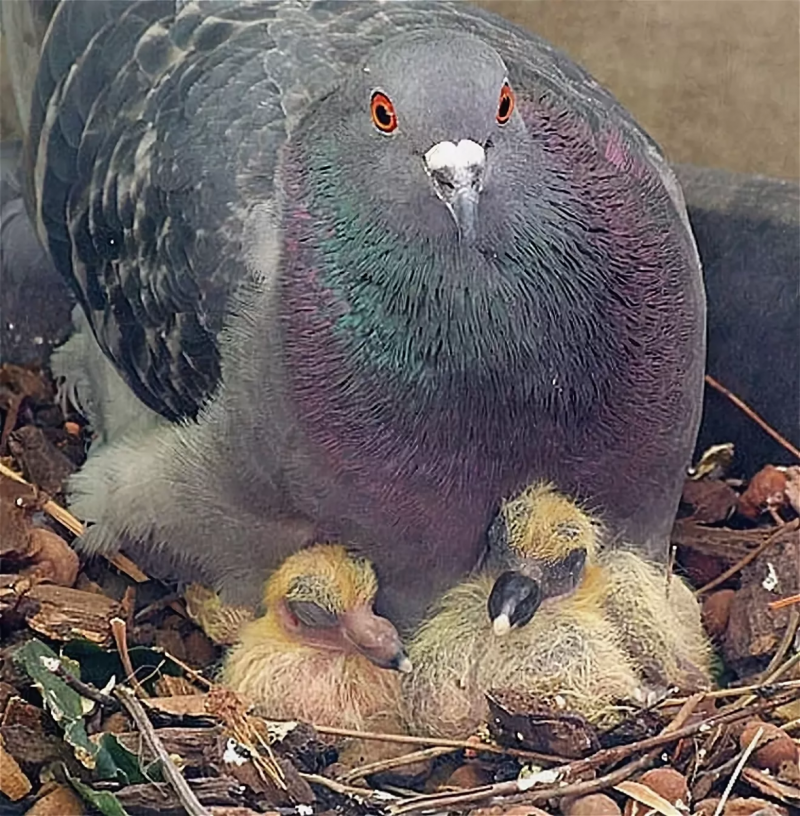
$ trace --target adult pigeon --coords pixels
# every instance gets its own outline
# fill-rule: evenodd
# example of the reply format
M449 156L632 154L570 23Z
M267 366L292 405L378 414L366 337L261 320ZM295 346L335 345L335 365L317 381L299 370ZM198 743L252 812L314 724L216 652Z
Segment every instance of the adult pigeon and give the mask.
M228 602L259 600L265 572L297 548L314 541L342 540L365 551L377 567L382 594L376 607L403 626L418 619L431 599L479 563L489 522L503 498L542 478L591 505L614 534L655 558L663 553L696 433L702 394L705 304L699 262L677 182L655 144L591 77L548 43L466 3L299 0L274 2L62 2L46 34L32 105L28 142L30 197L39 235L77 292L96 345L82 340L58 363L106 420L105 385L86 396L82 365L99 347L113 366L104 383L121 376L152 420L97 447L70 486L73 510L92 523L82 545L92 553L126 545L148 564L214 585Z

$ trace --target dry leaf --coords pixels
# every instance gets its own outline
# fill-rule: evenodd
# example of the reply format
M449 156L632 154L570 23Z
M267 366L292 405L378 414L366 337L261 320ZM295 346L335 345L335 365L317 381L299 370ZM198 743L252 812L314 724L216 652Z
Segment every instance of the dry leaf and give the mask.
M626 795L637 802L645 805L649 808L663 816L685 816L677 808L649 787L641 783L632 781L624 781L613 787L614 789Z
M65 540L52 531L42 528L34 528L30 530L28 558L33 562L21 572L39 582L45 581L63 587L72 587L76 581L80 565L78 556Z
M781 469L786 477L785 495L787 500L797 514L800 515L800 466L785 467Z
M754 475L745 491L739 498L737 508L740 514L751 519L755 519L763 512L769 508L776 510L785 505L787 480L786 474L780 469L771 465L767 465Z

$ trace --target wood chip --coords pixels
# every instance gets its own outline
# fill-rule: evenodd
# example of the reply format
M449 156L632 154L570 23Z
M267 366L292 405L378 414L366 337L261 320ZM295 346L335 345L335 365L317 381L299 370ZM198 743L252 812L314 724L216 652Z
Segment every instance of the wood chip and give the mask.
M151 698L143 702L146 708L152 709L175 716L207 717L211 716L206 708L206 694L193 694L168 697Z
M71 788L61 785L39 798L30 809L26 812L25 816L83 816L87 812L81 799Z
M0 767L2 771L0 775L0 791L12 801L18 801L27 795L32 788L31 782L23 772L16 760L6 749L2 734L0 734Z
M67 641L80 638L99 645L110 645L112 641L109 619L120 614L120 604L105 596L74 589L44 584L40 584L32 587L22 596L15 587L0 586L0 614L8 610L24 610L25 619L29 627L40 634L57 641Z

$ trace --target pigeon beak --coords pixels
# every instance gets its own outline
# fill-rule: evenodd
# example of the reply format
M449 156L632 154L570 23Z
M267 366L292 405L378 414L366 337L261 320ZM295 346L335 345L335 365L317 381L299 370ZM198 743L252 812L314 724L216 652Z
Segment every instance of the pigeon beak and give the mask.
M340 616L341 635L354 651L362 655L379 667L407 673L411 671L412 665L404 650L402 642L393 624L388 620L375 614L371 607L364 605L351 610Z
M477 143L465 138L456 144L450 141L443 141L436 144L425 153L424 160L425 169L431 180L436 195L444 202L454 219L462 238L470 244L476 236L479 198L483 185L486 160L485 149Z
M493 585L488 602L488 611L495 636L505 636L514 627L524 626L532 619L542 600L541 586L535 579L517 572L509 571L501 574Z

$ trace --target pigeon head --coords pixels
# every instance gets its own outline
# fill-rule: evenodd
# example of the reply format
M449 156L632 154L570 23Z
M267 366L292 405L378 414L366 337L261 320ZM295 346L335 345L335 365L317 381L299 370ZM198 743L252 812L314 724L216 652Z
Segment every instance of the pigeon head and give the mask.
M505 502L489 531L488 565L496 570L503 570L494 583L488 602L488 610L495 634L502 635L529 622L542 602L572 594L583 582L597 554L598 527L595 521L574 502L557 491L551 485L539 483L529 487L512 500Z
M318 545L299 551L286 559L268 581L265 588L265 604L268 613L276 614L283 631L289 638L322 650L362 655L381 668L392 668L405 672L411 669L396 628L386 619L375 614L372 607L377 590L377 580L372 566L366 559L355 556L339 545Z
M311 118L325 123L325 132L316 134L344 177L355 183L355 194L380 204L376 209L392 219L384 226L404 236L475 242L488 231L483 216L492 209L483 205L484 200L494 198L513 170L516 152L524 156L525 125L515 108L515 97L506 66L497 52L476 36L434 29L395 36L381 42L338 91L322 101L320 109Z

